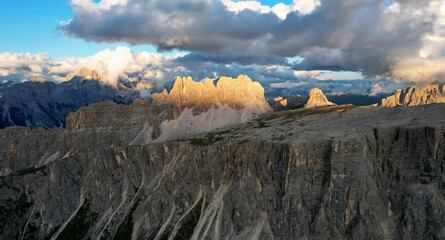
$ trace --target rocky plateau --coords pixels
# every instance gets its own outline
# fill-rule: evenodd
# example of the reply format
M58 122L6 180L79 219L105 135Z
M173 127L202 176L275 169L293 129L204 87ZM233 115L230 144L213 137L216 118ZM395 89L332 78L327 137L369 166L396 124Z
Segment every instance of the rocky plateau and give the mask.
M216 82L197 83L189 78L178 78L171 91L155 95L153 101L137 100L131 105L123 105L108 101L83 107L67 116L65 128L46 130L42 128L9 127L0 131L0 239L445 239L445 104L431 104L419 106L394 108L370 106L332 105L316 89L305 105L311 107L284 111L272 111L265 100L263 87L246 76L235 78L221 78Z

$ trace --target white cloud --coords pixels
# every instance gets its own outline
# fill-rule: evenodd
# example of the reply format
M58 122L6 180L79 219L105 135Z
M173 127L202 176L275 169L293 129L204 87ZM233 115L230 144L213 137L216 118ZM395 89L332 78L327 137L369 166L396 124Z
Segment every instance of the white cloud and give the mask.
M175 77L169 76L169 72L174 74L176 70L176 66L169 67L163 63L170 62L175 58L164 58L161 54L145 52L134 52L130 49L126 47L118 47L114 50L106 49L92 56L81 58L58 58L52 59L47 53L33 55L26 53L7 53L9 52L0 53L0 76L14 80L19 80L28 78L41 76L57 82L64 80L64 76L70 72L74 72L82 68L93 69L98 70L106 76L105 83L115 86L118 80L136 81L149 81L155 83L164 83L166 77Z
M402 74L408 83L415 80L408 75L400 73L406 61L418 58L440 75L431 75L432 80L442 76L430 64L445 58L445 2L440 0L421 1L407 0L395 0L391 6L385 8L380 0L296 0L289 4L279 3L271 7L262 4L258 1L210 0L170 0L103 0L99 2L90 0L72 0L74 14L73 19L64 22L60 27L60 31L68 36L90 41L111 43L124 42L135 44L154 44L160 49L179 49L188 51L195 55L183 57L197 61L229 64L253 65L274 64L283 64L288 57L303 56L305 60L294 63L294 70L327 70L362 71L364 76L370 77L381 76L390 76L398 79ZM106 61L106 66L119 65L112 68L104 67L111 79L119 78L126 74L127 69L139 69L141 64L132 63L135 56L124 52L112 54L123 54L118 62ZM169 75L165 72L153 76Z
M351 91L358 93L365 94L368 89L372 89L373 80L362 80L346 81L347 77L338 76L337 80L327 79L326 72L316 71L295 70L288 66L267 64L243 64L196 60L192 57L188 61L184 61L184 54L178 54L174 56L164 56L158 53L136 52L126 47L118 47L114 49L105 49L92 56L77 58L52 58L46 53L33 55L26 53L0 53L0 82L11 80L17 82L28 80L33 77L43 77L51 81L60 82L64 81L67 74L85 68L97 70L105 75L104 83L116 86L118 81L129 82L139 90L143 96L148 96L153 92L148 89L154 86L162 88L175 80L177 76L190 76L196 80L208 78L213 79L222 76L236 77L241 74L247 75L262 84L265 89L291 88L295 91L306 91L313 87L318 87L326 91L339 91L346 92ZM352 73L343 73L347 75L355 75Z
M54 59L53 62L57 65L51 68L50 73L61 74L69 72L79 68L86 68L99 70L107 76L107 82L110 84L115 84L119 78L127 79L129 74L133 74L138 73L142 76L151 71L150 67L161 66L165 60L161 54L145 52L134 52L130 49L126 47L118 47L114 50L106 49L92 56L83 58L70 58Z
M43 71L42 67L47 65L50 56L46 53L42 53L34 55L27 53L12 53L6 52L0 54L0 71L4 73L2 75L14 73L21 70L29 69L32 71L41 72Z
M239 1L235 2L231 0L221 0L228 10L237 13L247 9L253 11L260 13L273 13L277 15L281 20L285 19L288 13L297 11L303 15L311 13L313 10L321 4L320 0L294 0L291 4L287 5L283 3L279 3L271 7L264 5L257 1Z
M429 59L419 58L409 58L403 59L396 64L393 71L391 72L390 76L394 78L403 79L403 81L414 84L425 84L433 82L445 82L445 58Z
M140 52L136 52L127 47L118 47L114 50L108 49L103 50L92 56L77 58L51 58L47 53L33 55L26 53L0 53L0 80L11 80L15 81L28 80L32 77L43 77L56 82L64 81L67 74L78 70L84 68L97 70L105 75L104 83L115 86L118 81L140 82L151 83L162 87L165 83L174 81L177 76L191 76L195 79L214 78L221 76L227 76L236 77L241 74L246 74L267 87L271 82L304 81L316 78L321 74L315 71L295 71L289 67L276 65L260 64L243 65L206 62L199 61L187 62L177 61L185 56L182 54L178 54L174 56L164 56L158 53Z

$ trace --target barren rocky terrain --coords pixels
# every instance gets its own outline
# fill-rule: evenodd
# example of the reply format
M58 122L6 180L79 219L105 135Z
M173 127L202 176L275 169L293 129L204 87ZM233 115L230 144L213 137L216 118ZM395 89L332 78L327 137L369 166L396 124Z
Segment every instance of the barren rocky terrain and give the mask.
M359 107L348 105L306 108L297 110L260 112L245 121L228 121L224 124L204 132L189 132L164 138L153 138L150 122L153 115L153 103L138 100L130 106L106 102L85 107L68 116L66 128L51 130L11 127L0 131L1 164L0 191L0 238L5 239L327 239L445 239L445 118L445 104L434 104L412 107ZM178 107L175 117L164 120L161 124L170 123L171 132L180 131L187 108ZM227 111L219 106L202 108L188 117L195 117L213 111Z

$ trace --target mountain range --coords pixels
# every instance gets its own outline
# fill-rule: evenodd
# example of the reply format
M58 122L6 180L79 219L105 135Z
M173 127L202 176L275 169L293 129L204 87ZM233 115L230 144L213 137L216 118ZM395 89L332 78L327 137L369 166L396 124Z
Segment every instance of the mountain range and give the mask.
M222 77L217 81L195 82L190 78L177 78L171 90L155 94L152 101L136 99L129 105L108 101L90 104L66 115L66 127L55 129L12 127L0 131L0 239L326 239L444 239L445 235L443 220L445 216L445 118L445 104L431 104L407 107L335 105L328 101L320 89L314 89L305 100L300 97L275 99L276 104L289 106L293 102L299 104L300 108L291 110L273 110L266 101L262 85L241 74L237 79Z
M68 113L77 111L80 107L109 100L122 104L129 104L140 96L138 91L131 90L123 86L116 87L104 84L100 80L103 76L96 71L82 69L77 72L69 74L64 82L60 84L35 78L22 83L16 83L8 82L0 85L0 129L9 126L25 126L31 129L37 127L43 127L46 129L56 128L65 126L65 120Z

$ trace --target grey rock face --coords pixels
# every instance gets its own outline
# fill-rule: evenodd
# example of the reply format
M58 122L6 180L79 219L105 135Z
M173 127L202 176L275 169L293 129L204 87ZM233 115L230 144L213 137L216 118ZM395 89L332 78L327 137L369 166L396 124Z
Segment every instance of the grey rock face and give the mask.
M445 141L444 104L409 108L392 108L339 106L322 109L308 109L268 113L250 122L176 141L138 145L130 143L138 127L137 118L144 114L131 114L124 126L119 120L102 113L82 127L48 131L11 128L0 131L1 140L14 143L16 147L9 148L17 163L24 161L35 151L50 149L79 149L71 154L62 154L45 164L12 172L0 179L0 239L65 239L69 237L81 239L305 239L401 239L443 239L445 235ZM129 115L117 105L110 103L109 109L124 116ZM95 122L109 121L110 127L95 127ZM32 143L38 139L45 139L49 144ZM26 142L28 147L17 151L17 146ZM140 108L134 107L134 113L145 110L140 102ZM18 139L14 131L22 134Z
M133 237L137 239L215 239L219 238L242 239L320 239L324 238L381 239L401 238L418 239L424 236L440 239L444 237L443 219L445 215L444 186L443 176L445 149L444 128L429 128L403 129L379 129L365 133L362 139L348 140L320 140L293 145L273 143L255 142L240 144L216 144L209 146L195 146L186 142L174 142L117 148L110 148L77 155L51 163L42 168L27 172L20 172L0 180L2 219L0 236L5 239L23 238L32 239L63 239L67 236L91 239L109 239L120 236Z
M303 99L300 95L294 95L296 96L286 97L288 96L274 98L274 101L270 104L273 109L278 111L295 109L304 107L307 101L307 99Z
M393 95L383 99L379 105L386 107L409 106L415 106L431 104L436 103L445 103L445 85L442 84L440 85L432 83L424 87L419 88L409 87L403 89L399 92Z
M71 112L77 111L80 107L90 105L88 104L102 102L106 100L111 100L117 103L126 104L130 104L133 100L139 96L139 92L116 88L111 86L104 85L96 79L85 80L79 76L74 77L72 76L69 81L58 84L46 81L31 81L13 84L14 83L0 84L0 129L10 126L24 126L29 128L42 127L49 129L65 126L65 120L67 115Z

